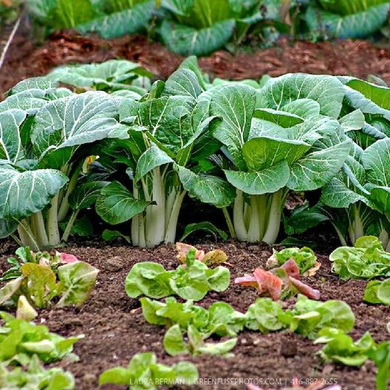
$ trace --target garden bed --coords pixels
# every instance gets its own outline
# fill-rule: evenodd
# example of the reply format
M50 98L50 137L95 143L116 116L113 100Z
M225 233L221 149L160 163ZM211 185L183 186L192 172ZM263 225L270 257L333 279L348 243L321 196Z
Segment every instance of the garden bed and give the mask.
M208 57L201 58L199 62L202 69L212 77L237 80L246 79L257 79L266 74L273 76L296 72L317 74L350 75L365 79L371 74L378 76L390 83L390 49L378 47L367 41L342 40L335 42L324 42L314 43L303 41L294 43L283 37L274 48L262 50L248 48L235 55L221 49ZM37 46L22 32L15 37L0 76L0 93L2 94L22 79L45 74L55 67L64 64L81 62L82 63L101 62L114 58L123 58L139 63L155 73L157 77L166 78L177 69L184 57L172 53L159 43L153 42L142 36L128 36L118 39L106 40L95 37L86 37L70 31L53 34L42 46Z
M107 368L126 365L134 354L147 351L155 352L160 362L171 364L181 360L189 360L197 365L201 378L198 385L190 387L196 389L246 389L246 385L238 381L252 379L254 383L263 383L264 388L278 388L284 385L289 385L292 378L297 377L305 381L323 378L330 384L337 382L345 390L374 389L376 370L372 362L368 362L360 369L332 364L323 364L315 352L322 348L311 341L291 332L278 332L265 335L258 332L244 331L239 334L233 358L207 355L192 357L169 357L164 351L162 344L165 328L148 324L143 316L138 299L131 299L125 294L124 283L126 275L135 263L143 261L154 261L162 264L168 269L176 269L175 251L173 247L162 246L153 250L140 249L127 246L103 246L97 241L90 241L81 246L74 244L61 250L75 255L100 269L98 281L89 301L79 309L73 308L47 310L41 312L38 321L47 324L51 331L66 336L84 334L85 338L75 344L75 353L81 358L78 363L63 362L59 364L75 375L77 390L98 389L98 375ZM366 282L357 280L343 281L330 272L330 263L327 256L317 256L322 265L315 277L306 278L310 285L321 291L321 300L341 299L350 305L356 317L356 324L351 336L355 339L369 330L377 342L387 340L386 326L390 319L390 308L383 306L371 306L361 302ZM203 244L200 248L209 250L221 247L229 256L232 283L224 293L211 292L199 304L206 307L217 301L225 301L243 313L257 298L257 291L233 284L234 278L264 265L272 250L269 246L241 244L232 241L222 244ZM5 242L0 247L0 272L6 268L5 259L17 248L12 244ZM102 389L122 389L113 385L105 385ZM290 307L294 302L293 298L283 304Z

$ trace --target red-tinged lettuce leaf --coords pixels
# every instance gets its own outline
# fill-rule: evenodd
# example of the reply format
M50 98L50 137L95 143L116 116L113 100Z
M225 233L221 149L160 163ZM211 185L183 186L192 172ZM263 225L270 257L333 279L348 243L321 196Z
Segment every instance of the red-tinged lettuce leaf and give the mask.
M298 291L306 296L311 299L318 300L320 299L320 292L317 290L312 288L306 284L290 276L290 280L292 284Z
M66 264L74 263L75 262L79 261L77 257L73 255L64 253L59 253L57 254L61 257L60 258L61 263Z
M281 279L270 272L264 270L258 267L254 272L254 276L259 286L259 293L261 294L265 292L269 293L269 294L274 301L279 300L280 296L281 296L283 283L282 279Z
M193 249L196 251L195 254L195 260L202 261L205 255L204 251L203 250L199 250L193 246L183 243L177 242L176 245L177 255L177 259L178 259L180 263L185 264L186 262L186 258L190 250Z
M300 273L299 268L295 261L291 258L279 268L284 270L288 276L298 279L300 278Z
M252 287L256 288L258 287L258 283L256 279L253 275L249 275L247 274L243 277L239 277L235 279L235 283L238 284L240 284L247 287Z

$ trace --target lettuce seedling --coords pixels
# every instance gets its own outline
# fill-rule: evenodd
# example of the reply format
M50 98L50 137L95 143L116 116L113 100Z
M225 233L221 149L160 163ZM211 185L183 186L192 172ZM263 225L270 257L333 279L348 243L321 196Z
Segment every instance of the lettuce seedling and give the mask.
M142 309L144 317L149 323L157 325L164 325L167 327L178 324L184 332L191 324L201 334L203 339L207 339L214 334L220 337L229 336L235 336L244 328L246 317L241 313L236 311L228 304L224 302L215 302L207 309L194 305L192 301L188 301L184 303L177 302L175 298L171 297L166 299L164 303L157 301L153 301L147 298L141 298Z
M260 331L263 333L267 333L273 331L278 331L289 327L290 317L284 312L280 303L276 302L269 298L258 298L255 303L250 305L246 314L246 327L251 330Z
M39 308L46 308L50 306L53 300L57 299L56 306L61 307L73 305L80 306L88 299L95 284L99 270L87 263L78 260L75 256L57 252L53 257L47 252L42 252L34 253L28 247L20 249L16 252L20 260L11 268L12 272L7 271L5 274L8 279L13 279L0 289L0 306L11 305L15 305L18 301L18 315L29 316L35 311L31 306Z
M126 278L125 287L127 293L132 299L142 295L157 299L169 296L175 294L186 300L192 300L197 301L203 299L206 294L210 291L222 292L228 288L230 281L230 272L227 268L220 266L213 269L208 268L205 264L195 259L196 254L195 250L190 250L187 255L185 265L179 266L175 271L166 271L163 266L157 263L149 262L138 263L133 266Z
M355 343L352 338L339 329L325 328L318 332L319 337L313 342L316 344L326 344L319 353L323 360L327 361L331 360L350 366L360 366L364 364L368 358L367 353L371 349L375 348L376 344L368 331L358 340Z
M377 237L371 236L366 237L360 237L357 241L356 239L355 247L341 247L332 252L329 260L333 262L332 270L343 279L369 279L382 276L382 277L386 277L390 276L390 254L383 249L381 241Z
M229 353L235 346L237 342L237 338L231 338L225 341L217 342L205 342L204 336L197 330L195 326L190 325L184 334L179 325L178 324L170 327L164 337L163 344L166 352L173 356L184 354L191 354L196 355L201 354L224 355Z
M385 279L387 280L381 281L375 280L368 283L365 290L363 300L370 303L377 304L384 304L390 306L390 279Z
M175 298L167 298L165 304L158 301L153 301L147 298L141 298L142 310L145 318L149 323L157 325L164 325L169 328L164 337L164 347L169 354L174 355L186 353L197 354L203 353L216 354L224 354L228 352L235 346L237 339L233 338L219 343L209 343L205 342L211 335L235 337L244 327L247 318L242 314L236 311L229 305L223 302L216 302L211 305L208 310L201 307L193 305L193 301L187 301L185 304L177 302ZM188 338L188 342L184 341Z
M178 253L177 258L181 264L185 264L187 255L190 250L195 250L195 258L200 261L206 264L208 267L213 266L217 266L226 263L228 259L226 253L219 249L210 251L206 253L202 250L199 250L193 246L187 244L181 243L176 243L176 249Z
M20 367L10 368L4 363L0 363L0 388L7 389L18 389L25 388L26 385L31 386L37 386L33 388L44 390L50 389L63 390L73 390L75 387L75 381L73 376L70 372L66 372L60 368L53 368L45 369L42 365L37 355L33 355L26 369Z
M335 328L347 333L353 329L355 322L355 317L353 312L347 303L337 300L331 300L324 302L317 302L309 299L303 295L299 295L291 317L290 330L303 335L311 339L315 338L320 330L324 328Z
M278 268L274 268L272 271L267 271L261 268L257 268L252 275L247 275L235 279L235 283L240 284L244 286L257 288L259 292L259 295L266 294L276 301L280 299L289 297L297 293L301 293L310 298L318 300L320 297L320 292L303 283L299 279L300 275L299 268L292 258Z
M344 301L332 300L325 302L319 302L309 299L303 295L299 295L294 308L290 310L283 310L282 305L268 298L260 298L248 308L246 315L246 328L253 330L259 330L264 333L286 329L288 329L311 339L316 338L319 331L324 328L332 327L347 332L351 331L354 327L355 319L354 315L351 309Z
M390 377L390 342L387 341L379 344L373 349L367 352L369 358L374 361L375 365L376 365L378 370L376 380L376 390L388 390L388 384Z
M127 368L119 367L111 368L101 374L99 380L99 385L110 384L123 385L129 388L141 388L147 390L154 390L163 385L170 387L179 384L193 385L198 379L198 371L195 365L189 362L180 362L172 366L168 366L158 363L155 355L151 352L141 353L133 356Z
M8 365L19 365L24 366L28 365L34 355L37 355L43 362L48 363L60 360L66 356L70 355L73 349L73 344L81 339L84 336L65 338L54 333L50 333L47 327L43 325L36 325L21 319L16 319L11 315L4 312L0 312L0 317L4 323L0 328L0 361Z
M301 248L286 248L280 251L273 249L273 255L268 259L266 264L267 268L274 268L278 266L281 266L291 259L293 259L297 265L299 269L300 274L303 274L311 269L317 265L317 257L313 251L313 250L307 247Z

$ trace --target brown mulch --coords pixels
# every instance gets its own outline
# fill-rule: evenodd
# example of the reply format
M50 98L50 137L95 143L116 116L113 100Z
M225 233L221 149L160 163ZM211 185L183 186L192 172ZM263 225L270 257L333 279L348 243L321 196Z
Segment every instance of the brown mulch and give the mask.
M59 363L76 376L78 390L99 390L97 382L100 372L115 366L126 366L134 354L149 351L155 352L160 362L170 364L183 360L193 361L198 367L201 381L191 389L246 389L245 381L249 379L262 383L265 389L279 388L288 384L296 376L306 383L317 378L325 378L329 384L336 383L342 385L342 390L374 390L376 370L372 362L368 362L360 369L322 362L316 353L321 347L298 335L286 331L267 334L245 330L239 334L233 358L206 355L171 357L165 353L162 344L165 328L148 324L143 317L139 301L128 297L124 289L125 277L135 263L142 261L153 261L161 263L169 270L177 266L174 248L163 246L153 250L140 249L127 246L105 246L97 241L91 241L79 247L75 244L61 250L73 254L101 269L97 284L89 301L80 308L57 309L41 311L38 321L46 324L51 330L65 336L84 334L85 338L75 344L75 353L79 355L81 361L74 363ZM368 330L377 341L385 341L388 337L386 326L390 319L390 308L382 305L371 306L362 302L365 281L342 281L330 272L330 263L327 256L318 256L322 266L316 276L306 280L310 285L320 290L322 295L321 300L342 299L350 305L356 315L356 325L351 334L356 340ZM205 307L216 301L224 301L243 312L257 299L256 290L233 284L234 278L265 264L266 259L271 255L271 247L228 242L219 246L229 254L232 283L224 293L210 293L199 304ZM5 259L14 250L14 246L9 244L0 245L0 272L6 268ZM123 389L119 386L107 385L100 388L106 390ZM215 243L200 246L208 250L215 248ZM287 303L294 303L294 298Z
M277 47L250 52L241 52L235 55L223 50L218 51L211 55L200 59L201 68L212 76L230 79L258 79L265 74L276 76L291 72L303 72L317 74L351 75L365 79L371 73L390 82L390 49L377 47L366 41L346 41L313 43L309 42L292 42L284 38L278 42ZM180 56L172 53L159 43L149 41L145 36L128 36L118 39L104 40L95 36L85 37L71 31L65 31L54 34L41 46L35 46L24 32L17 35L8 54L7 59L0 73L0 93L2 94L19 81L25 78L45 74L58 65L80 62L100 62L114 58L124 58L138 62L154 72L157 77L166 78L175 70L182 60Z

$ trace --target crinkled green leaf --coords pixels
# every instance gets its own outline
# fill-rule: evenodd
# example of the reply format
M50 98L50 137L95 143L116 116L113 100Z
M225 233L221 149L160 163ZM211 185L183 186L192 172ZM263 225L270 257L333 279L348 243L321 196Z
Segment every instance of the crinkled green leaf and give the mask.
M64 265L58 268L58 278L62 285L62 291L61 298L57 304L58 307L71 306L69 305L81 306L89 297L95 284L99 270L85 262L79 261Z

